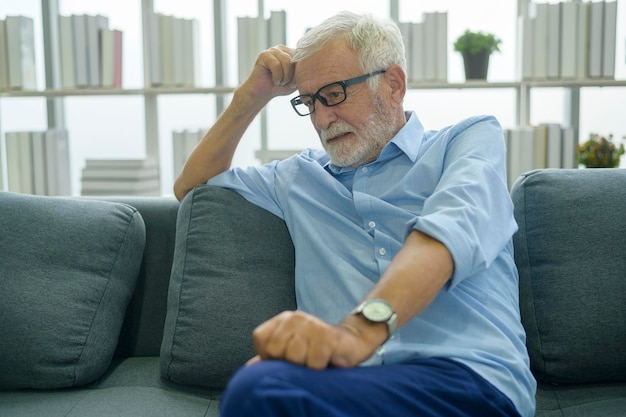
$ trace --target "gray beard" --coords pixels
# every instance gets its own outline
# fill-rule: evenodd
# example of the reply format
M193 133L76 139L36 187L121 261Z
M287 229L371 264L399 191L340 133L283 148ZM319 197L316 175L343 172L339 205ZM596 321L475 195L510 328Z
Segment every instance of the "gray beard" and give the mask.
M324 139L322 143L333 164L339 167L356 168L371 162L377 159L385 145L392 139L396 132L396 126L394 121L390 114L384 110L378 99L375 99L375 105L376 111L370 115L366 123L365 130L365 136L359 135L352 126L344 122L339 122L331 128L321 132L322 138L333 137L340 133L352 132L357 138L357 144L345 144L341 143L328 145Z

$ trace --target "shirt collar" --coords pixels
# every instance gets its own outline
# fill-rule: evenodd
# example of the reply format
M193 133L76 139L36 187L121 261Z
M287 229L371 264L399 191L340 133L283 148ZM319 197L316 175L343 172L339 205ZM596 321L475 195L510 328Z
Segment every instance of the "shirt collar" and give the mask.
M423 126L414 111L406 111L405 115L407 122L383 149L380 155L375 162L387 159L392 155L396 153L397 148L408 156L407 157L414 163L417 158L424 131ZM336 175L354 170L351 168L339 167L328 161L324 166L331 174Z

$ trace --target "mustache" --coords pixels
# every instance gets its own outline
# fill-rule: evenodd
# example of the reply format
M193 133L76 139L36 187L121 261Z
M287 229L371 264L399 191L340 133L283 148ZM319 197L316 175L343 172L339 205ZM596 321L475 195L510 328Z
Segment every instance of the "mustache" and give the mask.
M320 132L321 139L325 142L329 140L344 134L351 133L355 133L356 135L356 131L350 124L343 122L339 122L334 124L327 129L322 129Z

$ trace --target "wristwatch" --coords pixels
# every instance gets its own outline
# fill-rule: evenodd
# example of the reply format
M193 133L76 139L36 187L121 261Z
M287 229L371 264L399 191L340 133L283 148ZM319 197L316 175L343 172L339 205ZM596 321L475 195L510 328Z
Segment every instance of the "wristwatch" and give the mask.
M360 314L367 320L373 323L386 323L388 331L388 340L394 333L397 326L397 314L386 300L378 299L371 299L362 302L358 306L354 308L350 314Z

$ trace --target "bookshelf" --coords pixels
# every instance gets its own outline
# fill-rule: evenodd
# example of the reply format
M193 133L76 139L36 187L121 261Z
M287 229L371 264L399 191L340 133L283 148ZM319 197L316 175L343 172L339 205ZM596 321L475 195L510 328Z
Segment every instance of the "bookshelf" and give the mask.
M60 0L41 0L41 29L43 33L45 64L45 86L44 90L24 91L0 91L0 101L7 99L37 98L45 101L47 127L53 128L66 128L67 99L86 97L134 97L142 102L143 120L141 124L144 131L146 157L161 161L163 140L160 136L159 117L162 105L161 98L179 95L211 97L215 104L211 110L215 117L222 111L235 87L229 84L228 70L232 65L232 54L228 53L228 37L232 35L227 27L227 0L210 0L212 16L212 43L211 47L212 69L212 86L190 87L151 87L149 67L145 64L143 74L143 86L120 89L62 89L60 78L60 53L58 49L59 29L58 25L59 5ZM572 127L578 132L580 123L581 91L588 88L626 88L626 80L585 79L581 80L504 81L430 82L409 83L408 87L411 91L498 90L512 91L515 98L511 105L514 110L514 121L517 126L529 125L532 105L531 92L544 89L561 89L565 94L563 124ZM272 154L272 148L269 144L268 131L271 119L265 111L259 117L260 147L256 154L265 157ZM142 27L146 26L145 15L155 11L155 0L141 0L139 5ZM399 22L402 9L400 0L389 0L389 16ZM141 29L143 61L148 62L149 36L146 30ZM529 0L516 0L516 16L522 16L528 8ZM256 6L258 15L265 15L268 1L258 0ZM5 132L0 113L0 135L4 136ZM0 178L0 190L5 188L6 179ZM230 38L230 48L237 43ZM448 48L454 39L448 38ZM0 159L0 176L3 170ZM621 41L618 37L618 49Z

